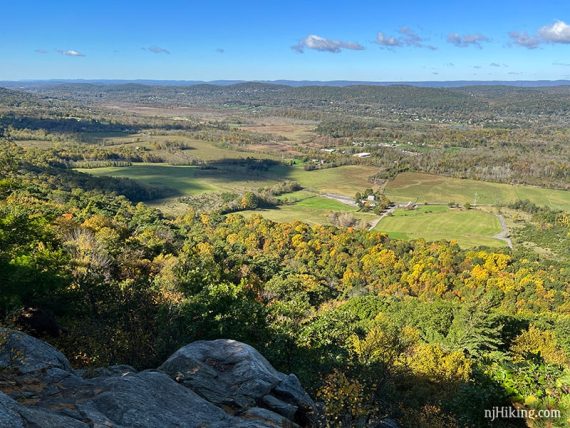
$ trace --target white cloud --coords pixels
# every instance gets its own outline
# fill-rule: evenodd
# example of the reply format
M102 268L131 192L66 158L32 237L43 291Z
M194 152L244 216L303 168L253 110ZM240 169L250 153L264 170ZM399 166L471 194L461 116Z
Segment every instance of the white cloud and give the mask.
M170 54L170 51L167 49L157 46L153 45L153 46L143 48L143 50L145 50L155 54Z
M474 34L469 34L461 35L457 33L450 33L447 37L447 41L457 47L465 48L466 47L475 46L482 49L481 43L485 42L489 42L490 40L487 36L478 33Z
M551 43L555 43L570 44L570 26L564 22L559 20L551 25L544 26L539 30L539 34L542 39L546 42Z
M541 39L539 37L530 35L526 32L518 32L514 31L509 33L509 37L511 38L511 42L516 45L524 47L528 49L534 49L538 48L541 43Z
M385 48L408 47L424 48L432 50L437 50L437 47L425 43L426 39L419 35L412 29L404 26L399 29L399 36L390 36L382 32L378 32L376 38L375 42L379 45Z
M553 24L544 26L539 29L538 33L533 35L526 32L513 31L508 34L513 44L531 49L536 49L542 44L570 44L570 25L561 20L557 20Z
M62 55L72 57L84 57L85 55L79 51L71 49L67 50L63 50L59 49L61 50L56 50Z
M402 45L401 41L397 38L388 36L381 32L378 32L376 38L376 43L382 46L389 47L397 47L402 46Z
M323 52L338 53L344 50L362 50L365 48L358 43L354 42L329 39L316 35L309 35L298 42L296 45L292 46L292 49L300 53L303 53L305 49L317 50Z

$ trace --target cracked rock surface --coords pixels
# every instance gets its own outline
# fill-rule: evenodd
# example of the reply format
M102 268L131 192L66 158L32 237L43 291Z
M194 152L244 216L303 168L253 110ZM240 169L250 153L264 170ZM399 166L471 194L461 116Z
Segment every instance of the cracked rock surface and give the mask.
M319 408L304 390L295 375L287 375L275 370L265 358L251 346L240 342L224 339L194 342L181 348L156 370L137 371L131 367L122 365L89 371L89 376L73 370L64 355L48 344L21 332L0 328L0 427L90 427L97 426L120 427L304 427L319 426Z

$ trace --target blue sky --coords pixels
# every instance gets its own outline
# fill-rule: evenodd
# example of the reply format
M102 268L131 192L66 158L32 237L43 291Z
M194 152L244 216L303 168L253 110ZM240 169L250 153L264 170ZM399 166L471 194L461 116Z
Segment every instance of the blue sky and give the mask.
M0 80L74 78L93 79L162 79L205 80L228 79L261 80L265 79L402 81L423 80L511 80L570 79L570 1L494 1L480 0L476 2L440 1L301 1L112 1L4 0L1 7L2 21L0 28Z

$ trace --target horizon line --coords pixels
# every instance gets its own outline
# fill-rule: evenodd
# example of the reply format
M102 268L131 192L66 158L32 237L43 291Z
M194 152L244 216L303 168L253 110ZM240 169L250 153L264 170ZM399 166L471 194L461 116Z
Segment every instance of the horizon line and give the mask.
M287 86L293 88L316 86L327 87L376 86L406 86L430 88L455 88L475 86L498 86L532 88L557 87L570 86L570 79L549 80L545 79L537 80L424 80L412 81L408 80L396 81L348 80L303 80L281 79L268 80L262 79L246 80L234 79L198 80L168 79L104 79L92 78L66 79L54 78L47 79L0 80L0 85L9 88L36 84L46 86L60 84L97 84L106 85L137 84L143 86L197 86L201 85L222 86L229 86L252 83Z

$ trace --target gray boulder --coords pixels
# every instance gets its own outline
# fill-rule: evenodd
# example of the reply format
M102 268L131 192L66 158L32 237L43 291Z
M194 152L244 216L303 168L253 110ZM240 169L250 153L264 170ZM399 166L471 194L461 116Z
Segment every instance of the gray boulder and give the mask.
M139 373L130 373L114 376L105 373L98 377L86 379L64 376L57 372L42 377L36 385L41 385L41 389L32 396L24 396L21 391L12 391L13 397L21 399L30 404L23 406L3 393L0 399L0 427L25 427L32 426L44 428L59 427L69 428L93 426L132 427L146 428L163 427L167 428L182 427L186 428L209 427L265 428L273 426L264 419L243 419L230 415L187 388L177 383L165 374L157 371L144 371ZM67 382L66 387L61 388L61 382ZM54 383L47 383L46 379L51 379Z
M92 378L104 376L121 376L130 373L137 373L137 370L132 367L128 365L115 365L107 367L103 367L90 370L82 370L81 374L83 378Z
M39 408L32 408L24 406L20 404L5 394L0 391L0 427L22 428L27 427L56 428L62 427L65 428L88 428L87 424L64 415Z
M57 368L71 372L71 366L68 360L63 354L47 343L21 332L2 328L0 328L0 369L14 369L23 374L29 373L50 368Z
M173 354L159 369L183 385L191 389L209 401L235 414L245 413L252 408L264 408L282 416L285 422L289 421L304 426L317 426L318 413L316 405L301 386L296 376L283 374L274 369L271 365L259 352L249 345L231 340L220 339L211 341L198 341L185 346Z
M241 418L245 419L257 424L264 424L264 426L275 428L297 428L300 426L278 414L264 408L257 407L253 407L242 413Z
M163 373L152 371L145 371L138 373L130 373L120 376L104 376L87 381L84 386L72 392L65 397L75 404L79 414L91 425L101 425L131 427L201 427L205 426L228 427L243 427L248 426L238 419L229 415L187 388L181 386ZM59 398L54 403L65 401Z
M23 428L24 424L22 419L18 411L19 406L17 402L12 399L5 394L0 391L0 427L6 427Z
M252 347L232 340L203 341L181 348L161 366L161 371L149 370L138 372L130 366L115 366L92 370L72 370L68 360L56 349L44 342L17 331L0 329L0 427L78 428L99 426L152 428L157 427L173 428L216 427L258 428L314 426L315 405L302 388L296 377L278 372Z

